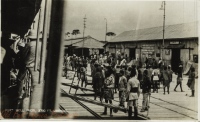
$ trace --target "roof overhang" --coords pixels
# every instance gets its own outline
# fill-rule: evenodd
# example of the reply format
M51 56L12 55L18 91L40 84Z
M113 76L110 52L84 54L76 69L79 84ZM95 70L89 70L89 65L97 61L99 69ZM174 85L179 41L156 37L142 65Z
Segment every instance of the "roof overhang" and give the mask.
M137 48L137 46L135 45L126 45L125 48Z
M168 45L166 48L166 49L170 49L183 48L185 47L185 44L170 44L172 45Z
M1 14L2 12L2 32L13 33L23 36L24 36L24 34L28 32L28 29L30 29L31 25L32 24L34 19L40 8L41 2L43 0L3 0L1 5L2 7Z

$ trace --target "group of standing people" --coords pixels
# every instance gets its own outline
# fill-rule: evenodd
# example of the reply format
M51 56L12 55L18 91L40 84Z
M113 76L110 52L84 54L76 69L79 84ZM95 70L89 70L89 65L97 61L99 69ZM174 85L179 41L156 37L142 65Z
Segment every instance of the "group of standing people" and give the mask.
M140 83L138 79L137 78L137 73L136 68L130 67L129 69L129 73L125 73L125 71L124 69L120 69L118 76L117 75L119 81L117 82L116 77L116 69L110 65L100 65L96 63L94 64L95 69L93 69L92 78L93 82L93 86L95 93L94 99L96 100L96 97L99 96L101 102L104 98L106 103L108 103L108 101L111 105L114 99L114 95L118 90L119 92L119 106L125 107L125 102L128 97L127 103L128 101L129 111L129 116L131 119L132 111L132 107L134 106L135 111L137 108L137 100L139 96L140 87ZM105 107L103 112L102 115L107 115L107 107ZM111 118L113 116L112 112L112 108L110 108L110 114ZM118 87L116 88L116 82L117 84L118 82ZM128 80L126 76L126 75L128 75ZM137 111L135 115L136 117L137 115ZM115 92L115 87L117 90Z
M86 72L86 67L88 66L83 63L79 62L90 62L92 82L92 85L95 92L94 99L95 101L99 97L101 102L104 98L106 103L112 104L114 98L114 94L119 92L119 106L125 107L125 103L127 101L128 113L130 119L132 115L132 110L134 107L134 116L137 117L138 111L137 107L138 103L138 99L141 93L143 94L143 99L141 112L148 111L149 107L149 103L148 99L152 93L158 93L158 89L160 88L160 84L163 84L163 93L165 96L166 92L170 95L170 84L172 81L173 72L170 65L166 66L160 59L158 63L155 59L147 59L143 65L139 63L127 65L126 59L121 56L113 56L110 54L108 55L101 55L97 58L95 55L91 56L90 60L85 60L83 57L79 60L71 58L71 61L75 64L70 64L74 67L79 71L79 67L83 67L85 70L82 71ZM177 74L177 84L174 90L175 92L179 84L182 92L183 92L182 85L182 79L183 66L180 62L177 72L174 74ZM189 75L188 85L192 90L192 96L194 96L194 80L195 76L194 72L194 68L191 67L191 72ZM102 115L107 115L107 107L105 107ZM112 112L112 108L110 108L110 116L113 116ZM140 93L140 88L142 91Z
M74 53L73 56L68 56L67 53L64 57L64 61L63 66L64 66L63 71L66 75L66 77L68 77L67 74L68 74L68 70L71 69L72 71L76 71L77 76L80 81L81 79L81 86L82 88L84 83L86 88L87 84L87 76L86 78L87 68L88 61L84 56L80 56L80 57L75 55Z

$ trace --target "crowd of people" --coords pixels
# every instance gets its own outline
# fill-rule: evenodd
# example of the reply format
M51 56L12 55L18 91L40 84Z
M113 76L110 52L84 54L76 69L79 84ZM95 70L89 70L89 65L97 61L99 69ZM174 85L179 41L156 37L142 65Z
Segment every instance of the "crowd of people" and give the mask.
M98 96L101 102L104 98L106 103L112 104L114 98L114 94L119 92L119 106L125 107L125 103L127 100L128 114L130 119L132 114L132 109L134 106L134 116L137 117L138 110L137 109L137 104L141 92L143 95L143 100L141 112L148 111L149 107L148 102L149 95L152 93L158 93L160 88L160 84L164 85L163 86L163 94L165 95L166 93L170 94L170 84L172 81L173 72L170 65L166 66L162 59L156 60L151 58L147 58L143 65L138 59L131 62L133 63L127 63L127 59L121 54L113 55L109 53L107 54L93 55L89 58L79 57L75 55L71 56L66 56L68 60L66 60L67 64L72 66L72 70L77 69L77 73L81 72L83 74L81 87L84 82L87 84L87 80L85 76L87 71L87 64L90 64L92 81L92 86L95 92L94 99L95 101ZM179 84L182 92L184 92L182 88L182 79L183 65L180 60L178 71L174 73L177 75L177 84L174 90L175 92ZM194 90L195 78L194 69L195 68L191 67L191 73L189 74L188 87L190 87L192 91L191 97L194 97ZM105 107L102 115L107 115L107 107ZM112 112L112 108L110 108L110 116L113 116Z

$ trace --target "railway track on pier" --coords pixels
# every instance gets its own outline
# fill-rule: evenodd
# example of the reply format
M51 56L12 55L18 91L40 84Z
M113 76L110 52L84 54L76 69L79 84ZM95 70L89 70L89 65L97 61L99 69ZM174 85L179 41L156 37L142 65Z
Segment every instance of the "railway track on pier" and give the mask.
M118 108L118 106L110 106L110 104L102 103L99 101L93 100L89 98L82 99L85 97L79 96L74 97L76 96L74 95L65 93L63 89L62 91L62 94L63 98L61 99L69 99L69 98L79 105L83 108L93 116L95 117L92 119L103 120L128 120L128 115L129 114L125 113L125 109L121 108L118 109L123 112L119 113L116 117L115 115L117 114L113 113L113 117L110 117L109 114L107 115L101 115L102 112L104 112L100 110L105 108L103 107L106 106L109 108L109 107ZM137 119L138 120L146 120L150 118L144 116L144 115L139 114ZM67 105L63 103L59 104L65 108L66 112L68 108L64 106ZM108 108L108 113L109 113L110 110ZM73 107L77 109L77 106ZM91 101L92 102L87 102L87 101ZM84 117L84 119L86 118L88 117ZM76 117L79 118L81 117ZM103 105L100 105L101 104Z
M141 114L141 118L143 119L160 120L167 120L171 119L176 120L197 120L197 116L198 112L197 111L194 107L188 106L188 104L187 99L191 99L193 98L185 98L185 94L180 94L177 92L175 93L171 92L170 95L165 95L163 98L163 94L159 93L154 95L154 93L152 93L151 97L149 113L148 117L145 118L146 112L143 113L139 112ZM109 108L108 111L108 115L104 116L101 115L102 112L104 107L96 104L88 103L87 101L77 100L86 106L94 112L99 115L101 119L116 120L121 119L128 120L128 114L123 112L113 113L113 117L111 118L109 115ZM76 95L88 99L92 100L94 99L94 95L93 90L91 86L89 86L86 88L82 88L75 82L74 82L72 88L73 86L75 90L79 90L78 91ZM70 86L72 84L68 81L69 82L63 82L62 85L67 92L69 90L67 90ZM115 98L113 101L113 105L117 105L119 101L118 100L118 94L115 94ZM139 101L139 111L140 111L142 104L141 106L142 100L142 96L141 94ZM68 95L66 95L62 93L63 100ZM195 99L189 104L194 104L195 106ZM180 99L179 101L179 97L185 99ZM176 98L175 100L171 100L169 99L173 99ZM94 118L97 119L99 118Z

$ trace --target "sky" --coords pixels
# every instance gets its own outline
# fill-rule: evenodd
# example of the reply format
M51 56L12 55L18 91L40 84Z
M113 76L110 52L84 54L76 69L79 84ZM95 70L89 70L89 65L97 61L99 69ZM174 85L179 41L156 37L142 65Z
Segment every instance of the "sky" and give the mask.
M164 11L158 9L161 8L162 1L148 1L118 0L109 0L105 1L101 0L68 0L66 9L65 7L66 20L67 22L65 32L71 32L75 29L79 29L81 33L75 37L83 37L83 19L86 15L86 23L85 36L89 35L96 39L105 41L106 25L106 19L107 21L107 32L113 32L117 35L125 31L133 30L137 29L154 27L159 26L163 26L163 19ZM192 22L197 21L198 17L197 16L197 6L199 6L199 0L192 0L188 1L184 0L180 0L178 1L166 1L165 12L166 17L165 20L165 24L168 25ZM107 37L107 41L111 39L111 37ZM67 38L74 38L74 36L71 36Z

